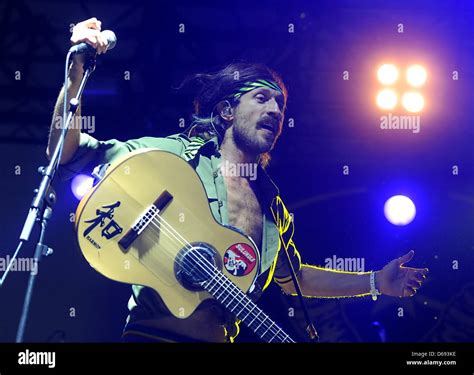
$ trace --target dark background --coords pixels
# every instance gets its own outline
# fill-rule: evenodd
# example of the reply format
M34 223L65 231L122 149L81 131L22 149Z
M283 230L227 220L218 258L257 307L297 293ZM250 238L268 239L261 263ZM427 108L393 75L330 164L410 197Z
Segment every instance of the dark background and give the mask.
M474 341L473 225L474 209L473 101L474 67L474 5L468 1L385 1L229 2L193 1L185 2L144 1L44 1L0 0L0 207L0 257L13 253L34 189L40 180L35 169L46 162L44 152L55 99L62 84L65 53L69 45L70 25L93 16L101 20L103 28L114 30L119 40L115 49L98 58L97 68L88 85L83 100L83 115L95 115L96 138L124 140L149 135L161 136L180 132L179 118L188 119L190 104L188 98L176 95L172 89L189 74L216 69L227 62L244 60L262 62L278 71L289 87L289 98L284 130L269 169L296 221L295 242L305 262L324 266L326 257L359 257L365 259L365 270L377 269L411 249L416 250L412 265L431 269L429 279L413 299L382 297L375 303L369 298L307 300L323 342L410 341ZM106 279L91 269L74 244L74 234L70 216L78 205L67 183L55 183L59 198L46 241L56 252L43 261L35 289L25 339L31 341L101 342L118 340L126 316L129 287ZM428 83L422 90L427 99L420 132L380 130L380 113L373 102L377 88L375 74L378 64L390 60L402 66L421 61L429 69ZM13 272L1 289L0 341L14 341L27 279L25 272ZM300 339L304 326L297 302L273 288L262 298L261 307ZM383 217L384 200L397 193L411 196L417 207L417 218L407 227L395 227ZM244 330L240 341L255 339ZM31 256L31 245L22 251L22 257ZM350 167L350 175L342 174L344 164ZM459 175L451 173L454 165L459 166ZM296 316L289 316L289 308L294 306ZM349 72L349 80L343 80L343 71ZM451 79L455 70L460 79Z

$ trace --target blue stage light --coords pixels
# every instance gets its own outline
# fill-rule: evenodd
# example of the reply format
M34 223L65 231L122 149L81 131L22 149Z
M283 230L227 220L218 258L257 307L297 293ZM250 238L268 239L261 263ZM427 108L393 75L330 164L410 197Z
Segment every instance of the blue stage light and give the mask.
M79 200L92 188L94 179L91 176L79 174L80 175L75 176L72 181L71 184L71 189L75 197Z
M386 201L384 207L384 212L385 216L389 222L395 225L402 226L406 225L413 221L415 217L416 213L416 208L414 204L411 199L405 196L401 195L393 196Z

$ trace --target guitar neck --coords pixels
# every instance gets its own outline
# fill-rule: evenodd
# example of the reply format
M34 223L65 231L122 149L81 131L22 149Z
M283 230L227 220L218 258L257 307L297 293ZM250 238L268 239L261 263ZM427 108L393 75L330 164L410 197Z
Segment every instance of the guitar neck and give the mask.
M295 341L286 333L267 315L241 290L234 284L223 274L215 268L212 276L201 285L228 310L235 315L258 336L264 341L270 343L294 343Z

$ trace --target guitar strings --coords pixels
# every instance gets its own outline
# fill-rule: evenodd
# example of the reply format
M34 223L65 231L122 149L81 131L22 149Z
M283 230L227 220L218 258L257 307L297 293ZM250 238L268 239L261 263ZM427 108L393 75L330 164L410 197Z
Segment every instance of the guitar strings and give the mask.
M209 284L214 280L220 281L224 290L229 290L228 286L222 285L222 282L228 282L231 288L240 293L242 293L242 298L238 300L234 299L242 308L239 314L247 309L248 313L245 318L256 308L260 311L257 315L254 320L261 323L261 325L270 318L266 314L253 303L254 307L251 309L248 308L249 303L245 304L244 303L245 294L238 288L223 274L212 264L205 258L201 256L196 257L192 251L188 254L205 270L212 279L204 281ZM178 232L160 215L157 215L162 222L161 228L169 240L173 241L173 237L177 243L184 245L187 249L192 250L193 246ZM270 319L271 323L270 327L264 332L261 337L265 336L266 332L274 334L270 341L282 334L291 340L289 336ZM150 223L160 231L160 222L155 222L154 218ZM169 251L165 250L165 252L172 260L173 256ZM264 315L263 320L258 317L262 314ZM157 232L153 227L152 229L155 233ZM176 234L183 240L181 240L174 234ZM255 331L258 335L258 329L260 326ZM183 255L180 260L184 259ZM274 328L278 328L276 332ZM286 340L284 336L282 340ZM218 288L214 291L217 292ZM223 294L221 293L219 297Z
M221 282L226 281L230 283L230 287L242 295L242 298L238 301L234 298L238 305L243 306L239 314L248 309L248 314L244 317L246 318L251 312L257 308L260 311L257 315L254 320L262 325L265 320L270 320L271 324L264 333L261 338L267 333L273 333L272 339L270 341L278 337L280 333L289 338L290 337L281 330L265 313L254 304L252 309L248 308L249 302L245 305L243 304L245 296L245 294L239 289L229 280L213 265L209 263L207 259L202 257L196 258L193 254L193 252L190 252L190 257L193 257L195 261L199 264L209 272L209 266L211 267L210 269L217 272L214 273L210 272L211 280L206 280L210 284L217 276L217 280ZM179 240L165 225L169 227L187 243L186 248L188 244L192 248L194 247L190 244L162 217L158 215L164 223L162 226L162 228L170 233L179 242L184 245L183 241ZM228 290L229 288L222 284L218 286L224 287L224 290ZM152 222L154 226L160 229L159 225L154 222ZM264 315L263 320L259 318L262 313ZM258 330L260 327L259 325L255 331L258 335ZM165 234L170 240L171 238L169 235L165 233ZM203 264L202 261L203 261L208 264ZM275 333L275 328L278 330ZM217 287L216 291L219 289ZM219 297L223 294L221 293ZM283 336L283 341L285 338Z

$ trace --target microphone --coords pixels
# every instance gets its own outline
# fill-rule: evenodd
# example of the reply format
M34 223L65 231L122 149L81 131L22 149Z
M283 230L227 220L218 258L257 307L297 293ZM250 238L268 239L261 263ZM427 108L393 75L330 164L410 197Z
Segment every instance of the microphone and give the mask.
M84 42L81 43L73 46L69 49L70 54L83 53L95 53L95 48L90 45ZM105 30L100 34L106 39L108 43L107 46L107 50L110 50L114 48L116 44L117 40L116 36L114 32L110 30Z

